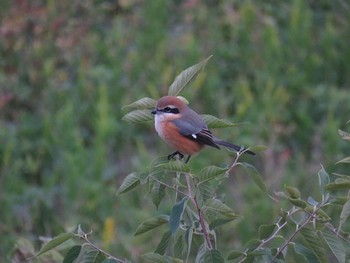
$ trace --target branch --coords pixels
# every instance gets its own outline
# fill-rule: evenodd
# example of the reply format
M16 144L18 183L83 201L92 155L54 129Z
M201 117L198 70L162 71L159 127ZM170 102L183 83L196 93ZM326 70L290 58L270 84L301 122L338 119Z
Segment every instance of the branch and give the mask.
M104 254L110 258L111 258L120 263L127 263L127 261L120 259L117 258L113 256L109 253L101 249L91 242L88 238L88 234L82 234L84 235L79 235L77 236L83 239L91 246L100 252Z

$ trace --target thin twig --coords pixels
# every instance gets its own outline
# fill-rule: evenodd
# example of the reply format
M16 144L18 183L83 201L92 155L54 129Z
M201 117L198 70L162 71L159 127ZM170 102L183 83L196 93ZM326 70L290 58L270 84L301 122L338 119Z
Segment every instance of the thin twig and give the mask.
M189 197L187 198L191 198L191 196L190 196L184 192L180 190L179 189L167 184L163 182L151 175L149 177L151 178L162 185L163 185L168 188L173 190L183 195Z
M189 192L188 196L189 196L197 211L198 216L200 225L201 225L203 235L204 235L206 246L209 249L207 250L212 250L213 248L210 238L209 234L205 220L203 212L200 207L197 200L196 195L196 194L193 195L191 188L190 175L187 173L185 173L186 180L187 184L187 187Z
M115 257L109 253L103 250L95 245L88 239L87 234L83 235L78 235L79 237L84 239L88 244L100 252L104 254L110 258L114 259L115 260L118 262L122 263L126 263L127 261L119 259Z
M309 215L309 216L299 227L297 224L297 227L295 231L286 241L278 250L276 254L272 259L270 262L271 263L273 263L276 259L280 252L281 254L283 251L294 238L299 231L304 228L307 224L309 224L312 219L314 219L315 216L318 210L319 210L323 207L321 206L317 208Z

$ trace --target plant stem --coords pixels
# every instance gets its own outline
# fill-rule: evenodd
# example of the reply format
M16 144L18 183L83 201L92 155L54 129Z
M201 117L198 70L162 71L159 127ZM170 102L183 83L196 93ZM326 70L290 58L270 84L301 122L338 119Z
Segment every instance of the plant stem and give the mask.
M109 253L101 249L95 245L88 239L87 234L84 235L79 235L79 237L84 239L88 244L94 248L107 256L109 257L107 258L111 258L117 261L117 262L124 263L128 262L117 258L113 256Z
M191 185L190 179L190 175L187 173L185 174L187 185L187 187L189 192L188 196L189 196L197 211L198 216L200 225L201 225L203 235L204 235L206 246L208 250L212 250L213 248L210 238L209 231L208 233L207 225L205 221L204 215L198 203L196 196L196 194L193 195Z

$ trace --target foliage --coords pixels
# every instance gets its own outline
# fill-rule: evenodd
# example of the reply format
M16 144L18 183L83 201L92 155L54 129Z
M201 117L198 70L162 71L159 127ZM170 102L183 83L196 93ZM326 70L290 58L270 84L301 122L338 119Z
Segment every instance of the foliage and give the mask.
M237 152L234 162L227 168L223 168L212 166L205 167L198 173L192 170L189 164L181 159L168 160L165 156L155 160L147 170L141 173L132 173L125 178L118 191L118 195L124 194L143 184L148 184L148 189L152 189L151 197L156 209L166 196L175 201L169 214L162 214L151 218L141 223L136 230L135 237L150 231L158 231L159 226L168 225L154 252L145 253L142 258L148 262L185 262L189 261L202 262L225 262L225 257L221 251L218 242L220 235L218 229L233 221L242 218L233 211L219 196L219 186L224 184L232 174L232 170L239 165L243 165L247 170L252 170L252 178L257 185L264 193L269 194L268 189L256 170L252 165L239 162L243 152ZM285 199L289 204L289 210L280 208L280 215L273 224L265 225L260 225L257 238L249 241L241 251L233 250L226 256L226 260L234 260L238 262L294 262L302 260L304 262L328 262L328 255L341 263L345 263L350 251L346 249L350 245L349 233L343 230L343 225L350 214L349 198L350 188L350 176L343 176L341 183L331 182L328 173L323 168L318 172L320 196L320 202L310 196L306 200L302 198L300 190L290 186L285 186L286 192L278 192L274 194L280 199L278 201L271 196L271 200L280 202ZM125 260L119 259L102 250L89 241L88 236L79 226L76 236L84 240L84 244L80 246L74 244L64 258L64 262L104 262L108 260L115 262L128 262ZM178 94L184 87L182 83L187 83L193 75L188 73L201 66L202 62L182 72L171 86L171 94ZM74 237L73 233L65 233L58 236L43 246L36 256L40 255L55 248L62 243ZM132 104L128 108L137 108L125 115L133 118L123 118L129 122L138 123L144 121L144 117L138 115L138 105L143 108L149 99L145 98ZM336 203L342 207L338 228L333 225L336 220L331 218L324 210ZM349 137L347 133L340 131L340 135L345 139ZM339 204L339 199L348 201ZM348 162L346 158L339 162ZM146 105L155 106L153 102ZM283 234L284 229L290 230ZM169 177L173 174L174 178Z
M154 184L148 190L148 169L153 158L166 150L152 130L151 123L132 126L121 120L126 113L136 109L145 110L155 101L148 99L139 104L119 109L139 97L158 98L168 92L169 85L180 70L196 63L205 57L213 55L206 67L182 93L203 116L212 128L233 127L215 131L223 138L247 145L257 144L267 145L267 150L253 159L242 159L224 183L218 186L218 198L241 217L224 224L225 220L212 221L208 228L217 232L218 250L225 258L234 249L242 256L246 244L253 245L262 224L269 230L273 218L277 219L281 207L288 212L290 201L307 207L308 199L302 196L311 196L320 203L322 195L314 177L321 163L330 171L338 170L336 174L329 173L330 181L325 189L335 201L323 209L331 219L333 225L338 226L338 219L344 232L349 232L348 198L340 193L348 188L347 146L338 139L337 129L347 130L350 75L350 29L349 4L345 1L306 0L276 1L192 1L134 0L112 1L106 0L80 1L2 0L0 4L0 164L0 253L4 261L20 261L34 255L45 242L62 233L74 231L79 224L93 231L94 244L112 254L138 262L146 251L162 252L167 241L172 246L172 237L166 230L166 224L140 235L132 236L139 224L159 215L169 215L176 201L170 194L174 191L160 184ZM217 180L211 178L228 169L227 152L205 150L184 169L210 183ZM81 242L73 249L71 242L79 240L77 236L32 261L62 262L69 246L76 255ZM300 191L301 199L286 199L278 205L270 200L284 185L293 186ZM116 188L131 171L137 180L125 190L135 190L115 197ZM306 254L311 261L315 257L305 242L287 250L302 263L298 252ZM199 250L198 235L194 234L190 257L198 250L208 258L216 258L217 251L205 254L205 249ZM280 232L285 237L293 231L286 226ZM326 256L339 253L333 247L326 251ZM167 172L169 187L173 185L171 172ZM338 243L320 238L322 245ZM178 252L183 244L181 238L176 241ZM172 162L168 169L180 168ZM343 159L335 168L332 164ZM162 238L153 234L163 232ZM185 205L193 206L189 199ZM322 231L325 238L330 233ZM144 254L150 260L152 254Z

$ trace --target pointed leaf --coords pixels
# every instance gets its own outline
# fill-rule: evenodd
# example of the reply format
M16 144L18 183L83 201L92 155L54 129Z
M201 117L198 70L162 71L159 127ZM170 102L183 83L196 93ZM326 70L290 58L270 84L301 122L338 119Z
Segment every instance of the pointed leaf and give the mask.
M220 128L221 128L231 127L236 126L241 124L236 124L224 119L220 119L214 116L210 115L201 115L202 118L207 125L209 129Z
M266 146L262 145L259 145L255 146L249 147L249 150L255 153L261 152L264 151L265 151L269 148Z
M157 158L153 160L152 159L151 168L160 166L161 165L168 163L169 161L167 156L162 156Z
M197 254L195 259L195 263L203 263L205 254L207 251L207 249L205 243L203 243L199 248L197 251Z
M154 217L145 221L138 226L134 234L134 236L136 236L144 233L149 231L166 223L169 222L169 216L165 215L160 215L155 217Z
M73 263L78 256L79 256L82 246L78 245L74 246L69 250L64 258L63 263Z
M169 220L171 232L174 234L177 230L180 225L180 223L184 209L188 199L187 197L184 197L181 201L177 202L173 207L170 216L170 220Z
M298 254L304 257L309 261L307 262L314 263L312 262L318 263L319 261L313 251L308 248L304 246L299 243L296 243L294 246L294 251Z
M147 262L158 263L181 263L184 262L180 259L175 258L167 256L163 256L155 253L148 253L143 255L142 254L142 258L146 260Z
M294 205L294 206L302 208L306 208L307 207L307 203L304 200L300 199L288 198L288 201Z
M261 225L259 228L258 235L259 233L259 239L262 240L263 240L271 236L271 235L274 231L276 229L276 225L274 224L270 224L272 225Z
M184 252L185 247L185 243L183 239L183 235L179 235L177 238L176 242L175 243L173 251L174 255L174 256L178 257L182 257L182 256Z
M101 263L106 257L102 252L95 249L90 246L82 246L80 253L76 260L73 262L82 263Z
M330 183L325 186L325 189L329 191L344 190L350 190L350 181L343 181L345 182L337 183Z
M217 199L209 199L206 204L204 208L208 210L211 210L216 212L227 216L231 216L233 218L237 218L237 215L235 215L233 210L222 202L221 200Z
M123 116L122 120L123 120L131 124L145 122L153 120L153 115L152 115L150 110L143 109L145 110L134 110L130 112Z
M343 138L342 139L346 140L350 140L350 134L344 131L340 130L338 130L339 135Z
M209 56L209 57L199 63L192 66L183 71L176 77L174 81L169 88L168 95L173 96L177 96L186 86L190 81L196 77L205 66L207 62L212 56Z
M153 252L161 255L165 255L164 254L169 244L172 233L170 230L164 233L161 240L158 245L155 251Z
M286 189L288 193L291 198L296 199L300 198L300 192L297 188L285 185L285 189Z
M343 163L350 163L350 156L347 157L337 162L336 164Z
M157 182L154 182L151 192L152 201L156 208L157 210L158 208L160 203L165 196L165 186Z
M194 227L192 226L188 228L185 233L185 236L184 236L187 247L187 254L186 258L187 260L186 259L187 262L191 251L192 244L192 240L194 231Z
M339 229L342 229L342 227L348 218L350 214L350 199L348 199L344 205L341 212L339 225Z
M314 253L318 259L321 263L325 263L326 262L324 249L323 248L320 242L318 237L313 230L304 227L304 228L301 229L300 232L304 238L307 243L309 247Z
M179 160L174 160L176 161L170 161L168 162L157 166L157 168L166 171L175 172L179 172L184 173L189 172L189 166L183 162Z
M325 186L330 183L330 179L328 174L325 170L323 166L322 166L320 171L318 172L319 184L321 188L322 194L325 194Z
M231 251L227 257L227 260L233 260L238 258L244 255L244 253L240 251L234 250L232 251Z
M203 201L207 201L206 200L211 198L214 190L213 190L212 186L209 181L206 182L198 184L199 189L202 197Z
M49 251L75 236L73 233L62 233L51 240L46 244L42 247L36 256L38 256L44 253Z
M222 218L216 219L209 224L209 229L212 230L218 227L228 223L238 218L242 218L240 216L236 216L236 218L232 217L228 218Z
M344 246L340 238L334 233L333 233L325 228L321 233L324 239L331 250L332 252L340 263L345 263L346 257L346 251Z
M119 195L123 193L125 193L131 190L137 186L140 182L140 178L138 173L132 173L128 175L127 175L118 190L117 193Z
M145 97L130 104L123 107L122 109L137 109L141 110L142 109L146 109L155 108L157 102L156 101L156 100L146 97Z
M221 254L218 250L213 249L208 251L204 254L204 263L224 263L225 261Z
M255 167L247 163L241 163L241 164L245 169L247 172L251 177L257 186L266 194L268 194L268 190L261 176Z
M200 171L198 176L200 183L206 182L211 180L221 175L226 173L228 169L226 168L222 168L215 166L210 166L205 168Z

